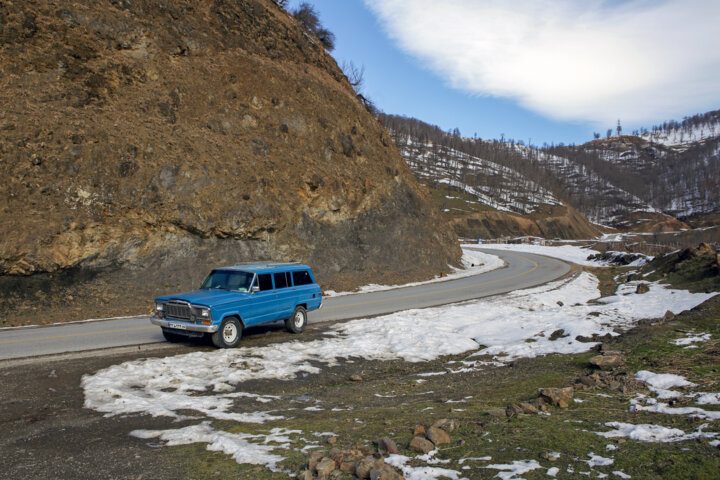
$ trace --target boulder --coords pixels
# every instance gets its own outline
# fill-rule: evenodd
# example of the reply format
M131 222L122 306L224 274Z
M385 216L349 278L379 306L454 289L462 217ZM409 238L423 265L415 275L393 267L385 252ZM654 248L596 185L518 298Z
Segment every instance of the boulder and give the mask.
M318 463L316 467L317 475L320 477L326 477L330 475L336 468L336 464L334 460L330 458L325 457Z
M567 405L572 401L574 392L573 387L566 387L564 388L540 388L538 391L538 397L548 403L555 406L559 406L560 400Z
M389 465L383 462L381 465L370 471L369 476L369 480L404 480L404 477L401 475Z
M638 283L636 290L636 294L644 294L649 292L649 285L646 283L640 283L639 285Z
M594 367L601 369L610 369L623 365L625 360L623 356L619 354L614 354L607 353L595 356L589 359L589 363Z
M435 421L432 426L435 427L440 428L444 430L449 433L456 429L459 425L457 421L453 419L444 419L446 418Z
M399 454L400 452L396 445L394 441L388 437L383 437L377 440L378 447L378 451L382 454Z
M431 451L435 448L432 442L431 442L425 438L419 436L415 436L411 441L409 445L409 448L414 451L421 453L427 453Z
M441 428L433 426L428 429L427 435L428 439L436 445L446 444L450 444L450 438L447 432Z
M370 478L370 472L379 468L384 462L381 458L379 459L372 456L368 456L363 458L356 464L355 469L355 476L361 479L366 479Z

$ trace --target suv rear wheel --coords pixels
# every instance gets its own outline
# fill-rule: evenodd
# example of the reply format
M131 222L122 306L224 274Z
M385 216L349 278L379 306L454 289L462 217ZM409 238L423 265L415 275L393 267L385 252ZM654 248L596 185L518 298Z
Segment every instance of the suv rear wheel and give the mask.
M218 348L233 348L237 346L242 336L242 326L239 320L234 317L230 317L223 320L218 330L211 335L212 343Z
M305 308L301 306L297 306L294 311L291 317L285 321L285 327L289 332L298 334L302 332L305 328L307 324L307 312Z

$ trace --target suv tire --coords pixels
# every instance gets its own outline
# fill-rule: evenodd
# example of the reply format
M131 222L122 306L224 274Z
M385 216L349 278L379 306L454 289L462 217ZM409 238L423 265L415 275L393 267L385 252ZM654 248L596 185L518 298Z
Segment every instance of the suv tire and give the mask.
M228 317L222 321L219 329L211 335L212 343L218 348L233 348L237 346L242 336L242 326L239 320L234 317Z
M297 306L294 311L291 317L285 320L285 326L288 331L292 333L298 334L303 332L307 324L307 312L305 308L301 306Z

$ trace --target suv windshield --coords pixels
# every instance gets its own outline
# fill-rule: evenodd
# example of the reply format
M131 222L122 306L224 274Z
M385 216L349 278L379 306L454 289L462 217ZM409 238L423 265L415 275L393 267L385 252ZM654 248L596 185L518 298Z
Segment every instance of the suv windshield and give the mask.
M254 274L249 272L224 270L214 270L208 276L202 284L201 289L220 289L244 292L248 292L254 276Z

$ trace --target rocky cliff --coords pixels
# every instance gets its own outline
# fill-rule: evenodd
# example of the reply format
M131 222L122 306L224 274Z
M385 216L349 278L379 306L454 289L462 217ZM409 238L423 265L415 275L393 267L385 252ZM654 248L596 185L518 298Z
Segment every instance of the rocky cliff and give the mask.
M212 267L253 259L309 262L323 286L346 290L362 284L415 280L436 275L458 260L460 253L453 234L429 203L383 127L364 109L332 57L274 1L79 0L58 2L33 0L0 4L0 176L0 265L1 319L6 325L29 317L58 320L91 315L134 313L157 294L193 288Z

